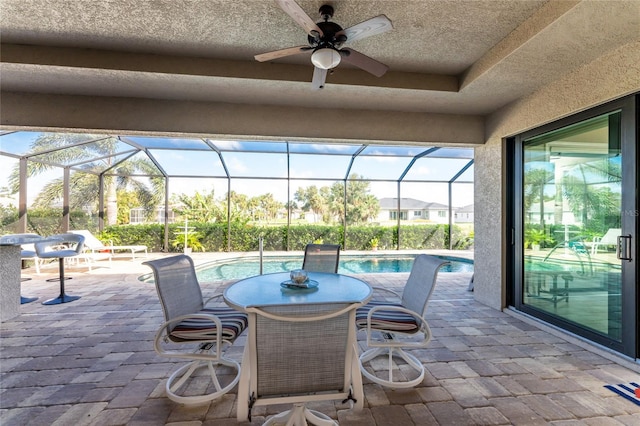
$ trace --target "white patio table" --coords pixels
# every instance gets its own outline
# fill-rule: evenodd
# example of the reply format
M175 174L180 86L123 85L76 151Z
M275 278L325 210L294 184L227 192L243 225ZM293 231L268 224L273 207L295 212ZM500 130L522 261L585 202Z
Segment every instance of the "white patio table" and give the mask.
M224 298L227 304L235 309L245 312L249 315L249 329L250 337L246 344L241 367L242 371L239 384L238 395L249 395L249 389L252 385L249 371L255 367L250 355L257 349L252 346L255 339L251 338L256 322L256 317L270 308L287 307L302 307L306 305L314 306L328 304L341 304L352 305L348 308L354 310L358 307L367 303L373 295L373 290L366 282L351 276L329 273L308 272L309 281L317 283L317 287L306 289L291 289L282 287L281 283L288 281L290 277L288 272L249 277L233 284L224 291ZM359 376L353 380L354 395L363 395L362 382L359 369L357 367L353 373ZM355 321L352 322L353 332L349 333L349 347L356 347L356 338ZM248 409L239 402L238 407L238 419L244 421ZM316 338L323 339L321 332ZM299 424L296 420L291 424Z

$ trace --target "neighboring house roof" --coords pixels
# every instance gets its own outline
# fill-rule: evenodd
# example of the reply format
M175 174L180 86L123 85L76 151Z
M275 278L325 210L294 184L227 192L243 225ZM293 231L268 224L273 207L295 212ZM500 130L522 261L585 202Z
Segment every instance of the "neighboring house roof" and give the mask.
M544 210L545 214L549 214L554 213L555 209L555 200L549 200L544 202ZM538 202L533 202L527 211L529 213L540 213L540 203Z
M448 206L446 205L434 202L427 202L411 198L400 198L400 209L409 210L435 210L448 209ZM398 203L398 198L381 198L379 201L380 209L384 210L388 210L397 209ZM452 209L457 210L456 207Z
M456 209L457 213L473 213L474 211L474 205L472 204L461 207L457 208Z

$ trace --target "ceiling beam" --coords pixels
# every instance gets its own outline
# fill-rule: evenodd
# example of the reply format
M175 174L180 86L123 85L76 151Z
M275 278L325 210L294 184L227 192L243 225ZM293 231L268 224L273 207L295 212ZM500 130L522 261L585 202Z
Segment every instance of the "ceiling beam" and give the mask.
M286 64L273 62L261 63L254 61L230 60L133 53L90 49L66 48L43 46L8 44L1 44L1 63L108 70L114 70L151 73L262 80L309 82L312 69L311 64L305 65ZM331 75L331 83L335 84L444 92L457 92L459 87L457 76L390 71L379 78L358 69L342 66Z
M202 102L95 96L50 95L31 93L2 92L0 94L0 126L8 130L65 131L69 129L76 131L158 135L187 135L199 137L267 140L289 140L369 142L403 144L416 144L472 146L484 143L484 120L483 116L365 110L323 109L287 106L254 105L213 102Z
M580 3L581 0L566 0L562 1L550 1L544 5L506 37L489 50L485 54L463 73L461 80L460 91L485 76L493 69L506 61L509 57L527 46L534 38L540 34L547 28ZM539 48L546 49L551 49L553 46L542 44Z

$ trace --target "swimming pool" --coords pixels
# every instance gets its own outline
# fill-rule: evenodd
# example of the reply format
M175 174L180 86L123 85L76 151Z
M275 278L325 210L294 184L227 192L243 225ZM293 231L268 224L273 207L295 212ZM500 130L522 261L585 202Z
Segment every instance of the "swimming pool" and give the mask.
M416 254L382 254L378 255L341 255L338 272L348 274L409 272ZM260 274L259 256L252 256L214 261L197 266L196 270L198 278L201 282L240 279ZM302 264L303 255L291 255L289 256L263 256L263 273L284 272L300 268ZM440 272L473 272L473 260L447 256L436 256L450 261L451 265L446 265Z

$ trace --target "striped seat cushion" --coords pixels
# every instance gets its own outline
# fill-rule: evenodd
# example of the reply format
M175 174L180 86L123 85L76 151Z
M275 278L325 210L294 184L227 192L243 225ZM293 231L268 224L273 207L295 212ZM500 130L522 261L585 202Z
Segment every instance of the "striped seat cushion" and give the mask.
M391 332L396 331L406 333L414 333L418 332L420 326L416 320L412 315L403 312L381 309L374 313L371 319L371 328L376 330L387 331ZM356 310L356 324L358 328L367 328L367 317L370 310L375 307L382 306L395 306L402 307L401 305L382 301L372 301Z
M215 339L217 332L215 322L205 319L196 318L185 320L176 325L170 334L172 340L182 341L187 340L208 340ZM248 325L247 315L231 308L223 307L217 307L215 308L206 308L198 312L201 314L212 314L217 316L220 320L222 324L222 339L232 341L236 339Z

